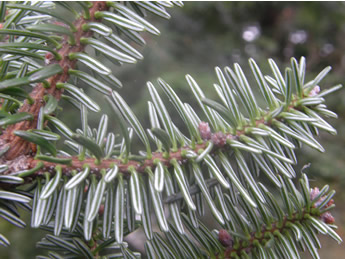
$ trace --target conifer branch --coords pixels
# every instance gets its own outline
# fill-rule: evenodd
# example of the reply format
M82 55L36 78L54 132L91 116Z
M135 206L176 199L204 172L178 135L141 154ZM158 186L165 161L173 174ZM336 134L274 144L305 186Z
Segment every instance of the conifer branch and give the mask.
M159 92L151 82L147 83L149 93L148 110L151 127L146 129L120 94L111 87L123 87L104 61L104 57L112 64L134 63L143 57L130 43L144 45L145 41L138 32L146 31L157 36L160 31L145 19L146 12L168 19L166 8L183 5L180 1L140 2L108 2L0 2L1 36L6 42L1 46L0 79L0 95L1 101L0 126L3 131L0 138L0 216L18 227L24 227L16 206L32 211L31 227L44 229L50 232L37 246L50 250L47 255L54 258L67 257L95 258L101 256L134 258L140 254L130 250L123 237L142 227L146 236L145 251L148 258L245 258L251 253L262 257L297 258L299 246L305 244L314 258L318 258L318 232L329 235L338 242L342 241L333 229L334 218L329 212L334 206L332 198L336 191L328 192L328 185L320 189L311 189L306 174L301 175L299 192L293 179L298 175L292 165L298 163L294 150L304 144L323 153L324 149L314 137L320 129L336 135L336 130L322 118L338 116L325 106L324 96L343 87L339 85L321 92L320 82L331 69L326 68L310 81L306 83L306 62L303 56L299 61L291 58L291 66L286 68L284 76L273 59L268 61L273 76L264 75L253 59L248 60L256 84L266 104L261 108L249 81L239 65L215 69L218 81L213 85L219 97L218 101L208 99L191 75L186 76L187 82L203 114L197 113L191 105L182 102L171 86L159 78L158 83L185 125L186 132L175 125ZM103 94L111 107L111 117L120 128L120 135L107 129L111 118L102 114L97 128L92 129L88 123L88 111L99 112L102 108L77 84L79 80ZM80 111L81 124L75 132L57 118L58 102L63 97ZM210 230L198 219L205 215L205 203L209 208L210 214L223 230ZM261 182L261 174L273 183L269 188L280 193L278 198ZM134 133L141 143L140 151L133 151L132 143ZM74 15L74 22L58 11L60 7ZM65 136L64 147L71 148L69 153L56 143ZM8 240L0 234L0 245L9 246ZM88 69L78 68L77 62L83 63ZM32 92L25 90L27 85L34 86ZM86 46L95 51L96 55L90 54ZM155 233L158 224L160 231Z
M85 24L91 21L96 21L95 13L99 11L107 10L108 7L105 1L99 1L97 2L90 2L93 4L89 9L89 18L87 19L81 16L73 23L75 30L72 37L76 41L72 45L68 35L65 35L63 39L60 47L56 50L61 60L58 60L50 54L46 55L46 60L52 64L56 63L60 65L62 69L62 73L54 75L47 79L46 79L50 87L46 87L43 83L38 83L34 88L30 95L33 103L25 101L23 106L17 112L27 112L33 115L34 120L28 121L23 121L9 126L4 133L0 136L1 142L1 149L6 148L7 144L10 147L5 156L7 160L12 160L22 155L28 155L31 149L35 152L36 148L35 146L15 135L13 131L35 129L37 125L38 114L40 110L45 104L43 97L50 94L59 100L64 89L57 89L57 83L66 82L69 78L69 69L75 68L77 60L72 60L69 58L69 54L77 52L81 52L85 49L85 45L80 42L80 38L92 36L93 32L91 31L85 31L82 29Z
M202 140L197 143L190 146L185 146L180 148L175 151L163 152L153 152L151 158L139 157L141 161L128 159L125 163L120 159L109 158L98 160L90 157L83 160L76 156L68 157L55 157L58 159L68 159L72 160L68 163L60 165L62 167L64 174L69 175L71 171L75 171L80 172L85 164L89 165L91 169L91 173L95 173L99 177L99 173L101 169L107 169L115 165L118 167L120 172L126 175L130 175L129 167L134 167L138 173L145 173L148 168L155 170L158 161L168 168L172 167L171 160L175 159L181 164L187 163L190 159L186 156L189 150L196 154L200 154L206 150L209 145L213 147L207 151L207 154L214 154L220 151L225 151L229 152L231 148L230 144L232 140L241 141L241 138L252 136L251 131L246 130L252 127L262 128L264 126L271 126L276 122L284 122L284 116L278 114L274 119L268 111L264 113L251 124L244 124L243 127L235 132L226 132L220 131L212 133L208 123L204 122L200 122L199 126L199 132ZM23 156L21 162L7 162L8 166L8 170L5 174L10 174L19 170L17 164L26 165L20 170L31 170L37 167L38 162L43 164L35 174L40 175L44 172L50 172L54 174L54 168L57 162L51 162L41 161L37 158L27 157ZM300 98L293 97L290 104L286 106L285 111L290 112L302 110L307 106L300 106L300 101L310 96L305 95Z
M253 232L243 238L238 238L240 235L235 238L230 235L225 229L221 229L218 233L218 237L221 244L225 247L225 251L217 256L217 258L229 259L232 258L241 258L261 249L272 249L273 243L279 240L289 240L287 234L291 232L296 235L296 229L308 225L312 222L313 227L325 234L322 230L327 225L332 226L335 221L333 216L328 210L333 208L334 204L333 198L320 208L319 209L320 204L324 201L326 196L319 197L320 193L318 187L310 190L310 200L313 206L309 207L306 203L304 208L300 208L292 212L290 211L289 215L284 215L281 219L267 223L262 225L261 229ZM297 241L301 241L304 233L296 236L299 237ZM335 237L340 239L336 234Z
M252 232L247 240L241 240L236 243L231 242L231 238L229 234L224 230L219 230L219 239L226 247L223 258L241 258L243 252L250 254L259 244L264 248L272 238L279 238L279 235L284 235L285 232L291 230L291 224L304 224L304 222L310 220L310 217L314 217L323 220L328 224L333 224L335 219L330 215L327 216L333 218L333 219L327 221L321 217L319 211L312 211L308 212L305 209L300 212L295 212L290 216L285 215L282 222L272 222L269 227L263 225L260 232Z

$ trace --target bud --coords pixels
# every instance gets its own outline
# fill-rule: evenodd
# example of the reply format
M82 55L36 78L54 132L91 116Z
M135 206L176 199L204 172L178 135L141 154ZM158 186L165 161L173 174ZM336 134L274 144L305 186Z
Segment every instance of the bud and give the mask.
M225 146L227 138L227 137L224 133L220 132L216 132L218 133L213 134L211 138L211 140L215 146L221 147Z
M101 217L104 213L104 204L101 204L99 208L99 214Z
M203 140L207 140L211 139L212 134L211 131L211 130L208 123L206 122L200 122L199 126L198 126L201 137Z
M331 213L330 212L326 212L322 214L320 218L321 220L327 224L332 224L336 221L335 220Z
M314 188L310 190L310 199L313 200L314 200L319 193L319 188L318 187L314 187Z
M319 94L320 90L320 87L317 85L309 92L309 96L312 97L318 94Z
M325 207L327 208L328 207L334 204L334 200L332 198L326 205Z
M316 198L319 193L320 192L318 187L313 187L315 188L311 189L310 194L310 198L312 202L315 198ZM323 196L321 197L315 202L314 207L317 207L324 201L325 197L326 196ZM325 205L325 209L326 208L332 205L333 203L334 205L334 200L332 199Z
M49 65L51 61L54 57L52 53L51 52L47 52L45 55L45 61L44 59L45 65Z
M224 229L220 229L219 231L218 238L221 244L225 247L232 247L233 243L233 240L229 233Z
M336 221L330 212L326 212L320 215L320 219L327 224L332 224ZM314 187L314 188L310 190L310 199L313 200L316 198L319 193L320 192L318 187ZM324 200L326 196L322 196L316 201L313 207L318 207ZM324 207L326 208L334 204L334 200L332 198Z

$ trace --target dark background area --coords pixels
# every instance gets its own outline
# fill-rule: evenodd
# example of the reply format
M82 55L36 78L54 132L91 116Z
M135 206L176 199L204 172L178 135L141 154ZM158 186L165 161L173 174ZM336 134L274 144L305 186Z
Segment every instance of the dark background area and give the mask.
M331 65L333 69L320 85L322 90L339 83L344 84L345 66L345 2L195 2L186 2L184 8L175 8L170 11L172 18L168 21L153 17L151 21L161 30L161 36L155 37L148 34L143 35L148 44L141 50L145 58L137 64L113 68L115 75L124 83L124 88L118 90L134 111L144 126L149 127L148 122L147 102L149 96L145 82L150 81L157 85L156 80L160 76L177 91L182 101L187 102L196 107L194 100L184 76L189 73L203 89L209 98L217 98L212 86L216 81L214 67L232 66L235 62L239 63L247 74L249 81L253 82L248 63L248 58L253 57L265 73L270 73L267 58L273 58L281 69L289 65L291 57L299 58L305 55L307 62L307 81L317 75L324 67ZM327 98L327 105L340 116L337 120L329 120L338 131L338 135L334 136L321 132L319 139L327 152L323 154L307 148L297 151L299 163L296 167L297 172L304 164L311 163L310 167L305 171L311 180L311 186L321 186L328 184L337 191L335 198L337 208L333 213L339 228L338 232L344 239L345 215L345 193L341 191L345 188L345 161L344 157L345 145L345 92L343 89ZM0 258L33 258L38 252L34 244L45 234L39 230L34 230L28 227L24 230L13 227L0 219L0 232L6 235L12 243L10 249L0 248ZM341 258L345 252L344 245L339 246L328 237L322 240L321 258ZM78 111L68 106L62 117L74 130L78 125ZM102 114L90 114L90 124L95 128ZM104 99L98 94L88 89L88 93L102 104ZM179 122L177 113L172 108L170 113L174 121ZM29 215L24 215L29 225ZM113 128L117 122L111 120Z

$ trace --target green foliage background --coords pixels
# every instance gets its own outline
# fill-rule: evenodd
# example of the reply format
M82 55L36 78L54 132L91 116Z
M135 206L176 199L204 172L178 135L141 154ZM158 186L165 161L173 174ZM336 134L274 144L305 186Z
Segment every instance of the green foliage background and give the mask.
M271 57L282 67L289 63L292 56L296 57L305 56L310 77L314 76L326 66L330 65L334 68L319 87L326 88L338 83L344 84L345 72L345 2L300 2L296 3L260 2L185 2L185 7L171 9L171 21L159 19L152 21L161 31L161 37L155 37L147 34L145 39L148 44L142 51L145 58L135 66L114 67L115 73L125 86L121 91L122 96L133 109L145 127L148 120L146 104L149 95L145 85L146 81L153 81L160 76L176 90L183 101L191 102L184 75L188 73L195 77L208 96L214 95L212 84L216 79L213 70L216 65L221 67L238 62L244 70L248 67L247 59L253 57L261 68L268 68L267 58ZM306 171L310 179L315 180L315 185L321 186L326 182L337 191L336 199L337 209L333 212L339 229L338 233L344 239L345 225L345 193L341 191L345 188L345 161L344 157L345 137L345 92L343 90L328 98L328 107L339 115L339 119L330 122L338 131L338 136L331 136L326 133L321 133L320 142L326 150L325 154L306 148L299 151L299 167L311 162L311 166ZM0 229L12 242L10 249L0 248L0 258L33 258L38 252L34 245L43 235L40 231L27 228L23 230L14 227L1 220ZM322 241L324 249L320 252L320 257L338 258L345 250L343 245L339 246L330 239ZM68 105L64 109L64 121L76 128L78 124L76 111ZM91 114L90 124L95 126L100 115ZM92 96L97 93L89 92ZM26 215L28 221L30 215Z

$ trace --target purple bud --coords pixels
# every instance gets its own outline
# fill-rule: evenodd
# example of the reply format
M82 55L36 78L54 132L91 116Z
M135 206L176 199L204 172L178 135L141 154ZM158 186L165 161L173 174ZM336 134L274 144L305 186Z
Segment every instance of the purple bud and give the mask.
M203 140L207 140L211 139L211 134L212 136L211 130L208 123L206 122L200 122L199 126L198 126L201 137Z
M310 91L309 96L312 97L318 94L319 94L320 90L320 87L317 85Z
M311 189L310 194L310 199L313 200L314 200L319 193L319 188L317 187L313 187L315 188Z
M222 132L218 132L214 134L213 134L211 138L211 140L215 146L221 147L225 146L227 138L227 136Z
M336 221L335 220L331 213L330 212L326 212L321 215L321 220L327 224L332 224Z

